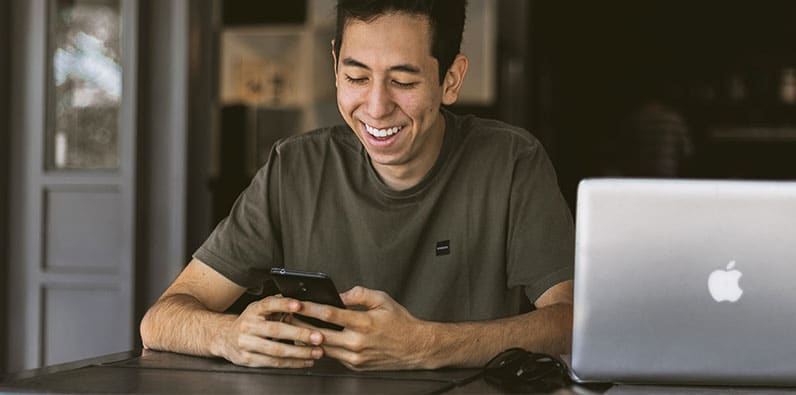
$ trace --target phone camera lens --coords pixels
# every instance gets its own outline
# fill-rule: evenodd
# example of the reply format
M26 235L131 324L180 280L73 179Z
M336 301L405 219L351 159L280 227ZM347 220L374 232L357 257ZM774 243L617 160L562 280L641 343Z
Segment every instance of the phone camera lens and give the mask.
M304 282L299 282L299 287L302 292L307 292L307 290L306 286Z

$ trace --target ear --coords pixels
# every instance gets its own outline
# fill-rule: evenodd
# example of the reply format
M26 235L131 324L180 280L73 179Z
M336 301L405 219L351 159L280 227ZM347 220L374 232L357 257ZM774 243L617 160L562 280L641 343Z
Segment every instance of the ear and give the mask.
M335 86L337 87L338 83L337 62L336 55L334 49L335 41L333 38L331 41L331 53L333 60L333 69L335 77Z
M462 54L458 54L455 58L451 66L445 75L442 86L443 90L442 97L442 104L446 105L450 105L456 102L458 98L462 83L466 73L468 65L468 60L466 56Z

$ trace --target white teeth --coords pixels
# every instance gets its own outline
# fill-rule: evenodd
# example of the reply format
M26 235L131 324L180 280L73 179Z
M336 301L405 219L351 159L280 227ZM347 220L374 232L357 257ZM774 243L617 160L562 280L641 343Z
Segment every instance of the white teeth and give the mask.
M393 135L402 129L403 127L397 126L390 128L382 129L378 129L374 128L369 125L365 124L367 132L372 135L376 137L380 137L381 138Z

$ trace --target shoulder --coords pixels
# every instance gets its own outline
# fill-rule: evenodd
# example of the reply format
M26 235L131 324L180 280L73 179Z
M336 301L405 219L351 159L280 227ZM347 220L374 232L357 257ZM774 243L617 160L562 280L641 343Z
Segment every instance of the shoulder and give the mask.
M355 136L346 125L336 125L316 129L302 134L287 137L276 142L273 148L273 153L282 158L288 158L296 156L314 155L328 152L330 150L339 150L354 153L358 153L360 149L360 145Z
M539 154L546 155L540 141L529 131L502 121L482 118L471 115L460 116L451 114L457 132L462 136L463 146L469 151L479 152L486 155L507 155L509 159L529 155L533 156Z

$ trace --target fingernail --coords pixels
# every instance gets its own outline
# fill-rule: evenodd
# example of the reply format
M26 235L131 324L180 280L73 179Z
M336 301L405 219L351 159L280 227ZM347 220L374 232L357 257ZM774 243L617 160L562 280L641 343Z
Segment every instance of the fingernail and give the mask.
M322 341L322 335L319 333L313 333L312 335L311 333L310 339L312 344L319 345Z
M323 355L323 351L320 349L316 349L318 348L314 349L311 352L312 357L316 359L320 359Z

